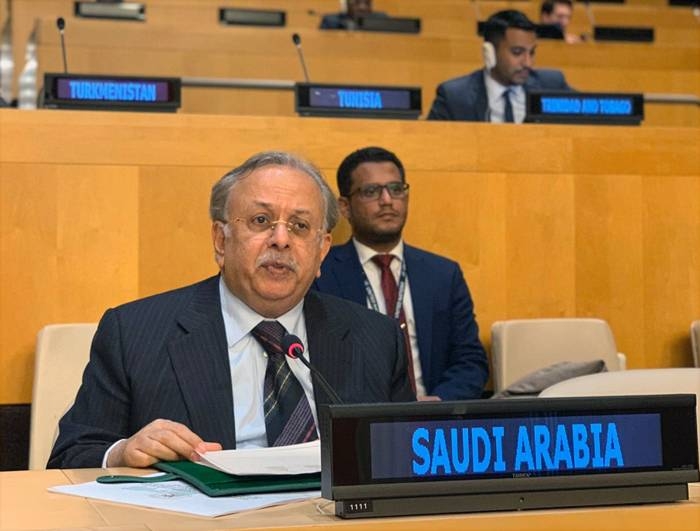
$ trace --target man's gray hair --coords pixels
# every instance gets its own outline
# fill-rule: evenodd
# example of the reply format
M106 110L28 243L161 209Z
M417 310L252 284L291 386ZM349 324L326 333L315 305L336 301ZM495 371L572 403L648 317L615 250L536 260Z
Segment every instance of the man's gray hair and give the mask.
M328 185L319 169L309 162L298 156L290 153L278 151L265 151L252 156L241 165L231 170L215 183L212 189L210 201L210 216L213 221L227 222L227 207L231 191L234 185L254 171L260 168L273 165L289 167L303 172L313 179L321 192L325 213L323 230L329 232L334 228L338 220L339 214L337 202L334 194Z

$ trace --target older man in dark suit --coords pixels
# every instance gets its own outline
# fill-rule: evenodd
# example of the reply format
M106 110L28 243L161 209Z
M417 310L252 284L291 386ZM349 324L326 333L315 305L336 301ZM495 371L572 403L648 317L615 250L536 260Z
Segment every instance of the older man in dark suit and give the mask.
M533 69L536 44L536 26L523 13L513 10L497 12L487 20L484 36L483 51L485 68L440 84L428 116L429 120L475 121L522 123L525 117L526 95L528 91L539 89L563 91L571 91L561 71L543 69L537 70Z
M271 152L256 155L218 181L213 188L210 207L214 252L221 274L190 286L124 305L106 312L97 330L90 357L75 404L60 422L60 433L49 461L49 467L149 466L158 460L197 459L199 454L211 450L293 444L318 438L316 406L333 401L315 384L309 370L297 360L287 358L282 347L289 333L298 336L306 346L310 360L345 402L407 401L414 399L408 378L403 336L394 321L357 305L329 296L307 292L331 244L330 232L338 218L336 200L320 174L310 163L285 153Z

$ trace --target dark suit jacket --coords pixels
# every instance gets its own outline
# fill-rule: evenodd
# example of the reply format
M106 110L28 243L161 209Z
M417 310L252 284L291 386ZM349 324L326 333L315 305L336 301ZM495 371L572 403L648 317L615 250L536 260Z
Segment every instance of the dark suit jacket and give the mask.
M100 467L105 451L114 441L131 436L154 419L165 418L185 424L206 441L220 442L225 449L235 448L235 426L233 412L233 395L225 332L219 297L219 276L190 286L137 301L107 311L101 320L93 342L89 361L74 405L60 421L60 432L48 463L49 468ZM310 292L305 299L304 310L311 361L346 403L405 401L413 400L407 376L403 337L395 321L338 298ZM314 386L317 406L331 402L319 386Z
M410 286L423 379L427 393L448 400L479 398L488 377L488 362L480 340L471 297L459 265L451 260L404 244L404 256ZM366 306L363 271L354 245L351 240L345 244L333 247L323 263L321 276L313 286L320 291L336 295Z
M468 75L452 79L440 84L427 119L432 120L477 121L487 121L488 109L488 99L484 77L484 69L480 69ZM526 91L536 89L571 91L561 71L541 69L532 71L524 87Z

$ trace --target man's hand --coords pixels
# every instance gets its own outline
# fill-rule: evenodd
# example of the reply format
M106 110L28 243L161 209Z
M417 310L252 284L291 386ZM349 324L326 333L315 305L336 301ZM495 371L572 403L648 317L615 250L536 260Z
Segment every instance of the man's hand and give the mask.
M417 401L441 401L441 397L434 395L424 395L426 396L418 397Z
M216 451L221 450L222 446L218 443L204 441L184 425L170 420L158 419L148 424L131 437L120 442L110 451L107 462L107 466L112 467L122 466L131 467L147 467L158 461L168 461L184 459L195 461L199 458L197 452Z

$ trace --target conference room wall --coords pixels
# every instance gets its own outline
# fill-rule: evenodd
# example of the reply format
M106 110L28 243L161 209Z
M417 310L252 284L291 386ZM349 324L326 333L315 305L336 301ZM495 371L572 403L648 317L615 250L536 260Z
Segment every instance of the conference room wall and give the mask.
M687 325L700 314L700 148L692 128L623 128L432 123L390 121L46 111L0 111L0 388L0 404L30 402L35 333L48 322L97 321L107 307L197 280L216 272L209 240L208 195L212 182L255 151L272 148L293 150L314 159L332 182L337 164L349 150L374 143L395 150L405 163L412 188L411 212L405 235L411 243L452 257L460 263L473 292L483 341L488 345L490 324L497 319L556 316L599 316L609 321L631 368L692 365ZM345 241L350 232L345 222L334 233L335 242Z
M112 30L100 36L101 25L82 21L76 29L71 50L71 70L79 72L165 75L260 79L301 79L302 72L288 34L280 30L237 30L245 37L232 42L227 32L220 30L212 34L188 33L186 37L173 43L168 30L147 32L141 29L116 36L121 24L109 23ZM404 36L392 36L385 40L380 36L338 33L326 34L313 33L307 47L307 61L312 78L321 81L415 85L423 87L423 108L426 115L434 96L435 87L442 81L480 67L478 40L472 39L415 39ZM700 70L690 67L697 58L697 49L670 47L675 53L665 56L657 47L655 55L636 45L595 44L579 57L562 43L546 43L541 46L537 64L552 67L565 60L576 64L564 69L571 84L581 90L695 93L700 85ZM289 115L294 113L292 94L267 91L212 89L186 89L183 96L183 112ZM696 105L664 106L650 115L646 123L652 125L700 125L700 108ZM62 71L61 55L51 21L43 21L43 43L39 48L40 71ZM372 53L371 48L382 48L381 56ZM603 61L607 67L596 66Z
M532 16L536 15L539 2L466 2L455 0L426 2L422 0L387 0L376 7L396 15L422 17L423 35L414 39L430 36L474 36L477 17L483 19L496 10L511 7L523 10ZM635 46L649 49L664 43L676 43L698 47L697 25L689 8L670 8L660 0L654 0L653 5L642 0L624 6L591 5L591 11L598 24L654 26L657 31L657 41L654 45L644 44ZM147 2L147 22L112 22L94 19L89 21L101 31L109 32L108 25L114 24L127 33L133 28L165 26L170 28L171 40L179 40L182 34L192 31L212 32L222 28L218 23L219 0L159 0ZM73 46L74 26L86 20L73 18L73 0L13 0L13 47L17 78L24 62L25 43L38 16L51 20L50 30L41 32L44 37L57 34L54 24L56 17L63 16L68 20L67 41L69 49ZM321 13L337 9L336 3L325 0L312 0L302 3L279 0L244 0L236 3L237 7L252 7L287 10L288 17L287 33L297 30L314 33ZM590 33L590 22L583 5L574 11L572 31ZM233 41L239 28L224 28ZM588 45L572 47L581 54Z
M67 44L72 57L74 50L91 49L98 52L114 50L137 55L132 59L140 66L138 55L152 51L182 52L186 51L197 52L204 61L208 55L216 53L240 56L280 57L288 60L298 67L297 53L292 43L289 28L214 27L202 29L192 28L177 32L173 26L153 25L108 21L76 20L71 23L70 40ZM481 59L480 38L475 35L456 37L444 37L362 32L313 31L302 33L306 58L317 57L320 62L341 62L347 59L363 59L370 63L375 59L399 61L473 62ZM568 45L560 41L542 40L538 44L537 57L543 64L573 67L584 66L697 70L700 50L691 44L674 45L600 42L577 46ZM40 41L42 45L60 47L60 39L53 17L42 17L40 21ZM61 51L54 57L61 63Z

